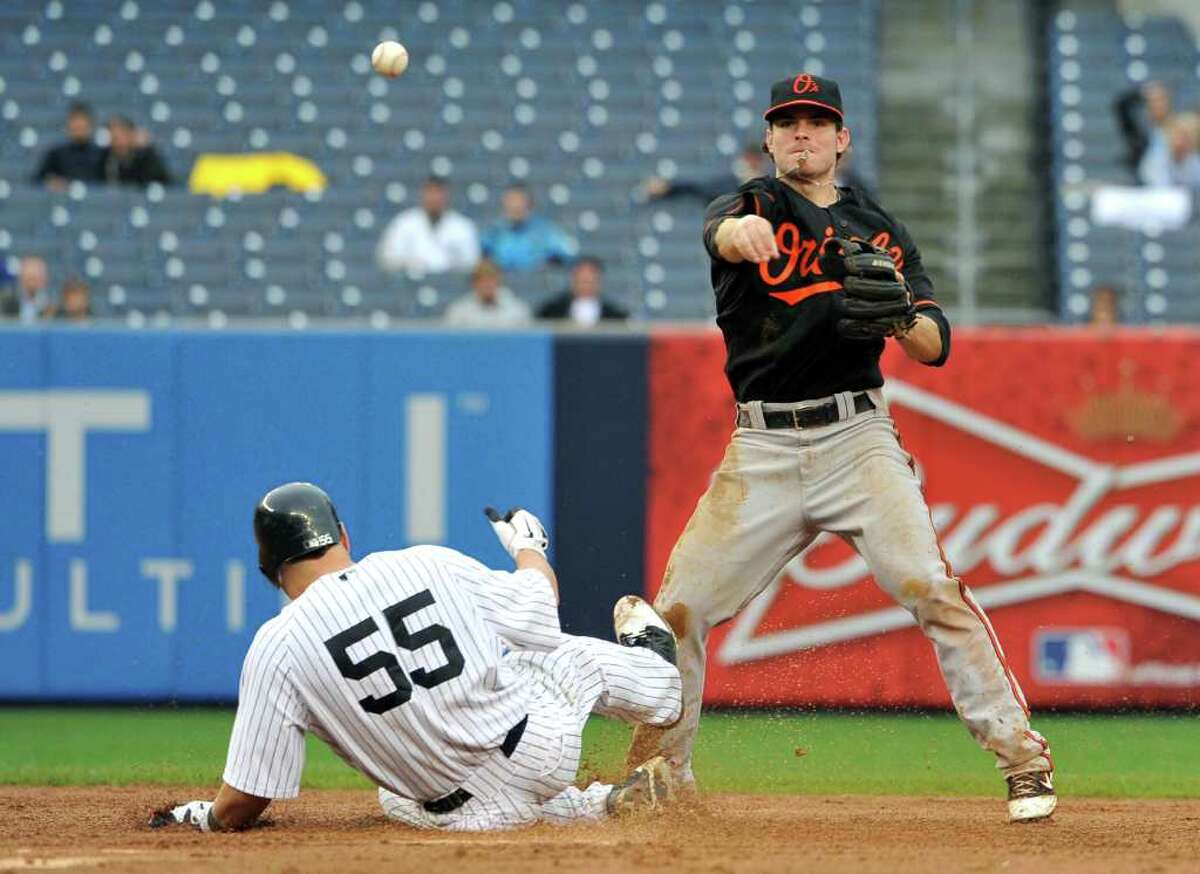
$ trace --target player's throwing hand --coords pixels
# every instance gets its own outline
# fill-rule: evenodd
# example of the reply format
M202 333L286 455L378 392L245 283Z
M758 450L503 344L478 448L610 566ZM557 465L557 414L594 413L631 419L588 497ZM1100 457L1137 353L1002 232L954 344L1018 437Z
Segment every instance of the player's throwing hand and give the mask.
M762 263L780 257L780 253L776 242L773 225L766 219L757 215L746 215L733 222L733 229L729 239L730 243L743 260L755 263Z
M513 508L502 516L493 507L487 507L484 511L501 544L515 561L518 551L529 549L545 556L549 541L545 528L538 518L531 513L521 508Z

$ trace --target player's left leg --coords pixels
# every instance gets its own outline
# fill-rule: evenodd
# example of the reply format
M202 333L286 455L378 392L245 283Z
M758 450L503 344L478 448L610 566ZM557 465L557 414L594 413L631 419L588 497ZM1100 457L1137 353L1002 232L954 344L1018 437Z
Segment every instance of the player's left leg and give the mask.
M462 785L470 798L453 812L431 813L420 804L380 788L379 799L386 816L411 827L452 831L496 831L521 827L543 821L563 824L576 821L595 821L607 817L606 801L613 787L599 782L581 791L573 786L582 750L582 724L571 701L541 675L518 666L534 688L522 737L508 756L497 750L483 761Z
M457 810L447 813L436 814L428 811L418 802L395 794L384 788L378 788L379 804L387 818L412 828L431 830L471 832L508 830L534 824L541 819L539 805L527 799L496 794L485 797L474 797Z
M531 688L532 696L524 731L510 757L495 751L463 785L472 797L458 809L444 814L431 814L419 804L380 788L380 803L388 817L413 827L460 831L486 831L507 829L544 821L560 824L604 819L614 811L614 799L624 806L653 806L671 793L658 784L665 775L652 770L631 775L631 780L619 786L596 782L581 791L573 785L582 755L582 730L592 710L633 722L665 725L678 718L681 705L681 683L678 668L652 648L620 645L592 638L567 636L553 652L513 651L506 660Z
M607 802L613 789L612 785L593 781L585 790L571 786L541 804L539 812L539 819L553 824L564 825L582 822L595 822L605 820L608 816Z
M541 805L539 816L541 820L557 824L585 821L597 821L631 812L655 809L675 798L677 783L674 772L664 757L658 756L636 768L622 783L615 785L594 782L582 790L571 787Z
M648 794L619 791L639 788L595 783L582 791L573 787L582 754L582 731L593 710L628 721L652 724L667 724L678 718L681 705L681 681L676 667L651 649L620 645L586 637L565 636L563 643L551 652L513 651L506 660L533 691L526 728L510 758L492 756L464 785L475 797L463 807L454 828L484 829L507 828L533 821L567 822L600 820L610 814L615 791L621 800ZM665 795L651 782L650 807ZM634 775L634 783L661 774Z
M602 820L614 816L620 816L630 812L656 809L674 799L678 786L675 773L664 757L658 756L640 765L617 786L594 781L585 790L570 786L540 806L537 816L540 820L557 824Z
M627 783L617 786L595 781L582 790L572 785L538 804L522 798L511 798L500 804L495 798L467 804L462 811L444 817L429 813L417 802L401 797L382 788L378 790L381 807L388 818L413 828L458 831L498 831L544 822L556 825L599 822L629 809L651 807L670 796L670 792L665 783L672 776L664 764L655 775L635 774Z
M992 626L967 587L955 577L941 550L919 481L911 466L911 458L900 446L890 419L884 415L838 438L826 451L839 456L845 475L810 498L809 508L821 527L847 536L868 564L878 584L912 614L931 643L956 710L978 742L997 756L997 765L1009 779L1025 774L1048 774L1053 770L1047 742L1030 727L1028 708L1018 683L1010 670ZM1014 818L1037 818L1017 815L1023 806L1013 807ZM1035 811L1046 808L1045 802L1030 805Z

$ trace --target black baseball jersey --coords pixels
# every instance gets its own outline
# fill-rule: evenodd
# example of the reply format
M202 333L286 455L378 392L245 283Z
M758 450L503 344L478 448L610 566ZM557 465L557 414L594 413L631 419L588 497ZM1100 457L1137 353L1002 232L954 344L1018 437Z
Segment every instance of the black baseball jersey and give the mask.
M774 177L759 177L744 184L734 193L719 197L707 207L703 237L711 258L711 277L716 298L717 322L723 333L727 351L726 373L737 401L792 402L882 386L883 378L878 365L884 340L850 340L837 334L833 295L842 285L822 276L819 259L824 241L836 236L863 239L888 250L913 290L918 309L938 322L942 337L942 355L933 365L943 364L950 349L949 324L933 298L933 285L923 266L920 253L904 226L858 188L839 188L840 200L827 208L819 207ZM762 264L725 262L718 257L714 237L721 220L748 214L759 214L772 223L781 257Z

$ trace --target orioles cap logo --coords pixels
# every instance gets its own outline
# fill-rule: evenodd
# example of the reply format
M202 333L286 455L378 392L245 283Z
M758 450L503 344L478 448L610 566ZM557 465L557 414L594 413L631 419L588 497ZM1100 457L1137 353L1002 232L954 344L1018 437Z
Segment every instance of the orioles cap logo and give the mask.
M813 78L811 74L804 73L797 76L793 83L793 90L795 94L820 93L820 86Z

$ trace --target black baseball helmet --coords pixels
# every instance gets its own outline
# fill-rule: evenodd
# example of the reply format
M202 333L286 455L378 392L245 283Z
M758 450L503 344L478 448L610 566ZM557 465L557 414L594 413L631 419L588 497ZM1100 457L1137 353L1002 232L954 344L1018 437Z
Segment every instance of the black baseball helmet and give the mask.
M278 584L278 572L282 564L322 550L339 542L341 535L341 523L330 497L318 486L305 482L293 482L272 489L256 505L254 517L254 531L259 550L259 568L272 583Z

